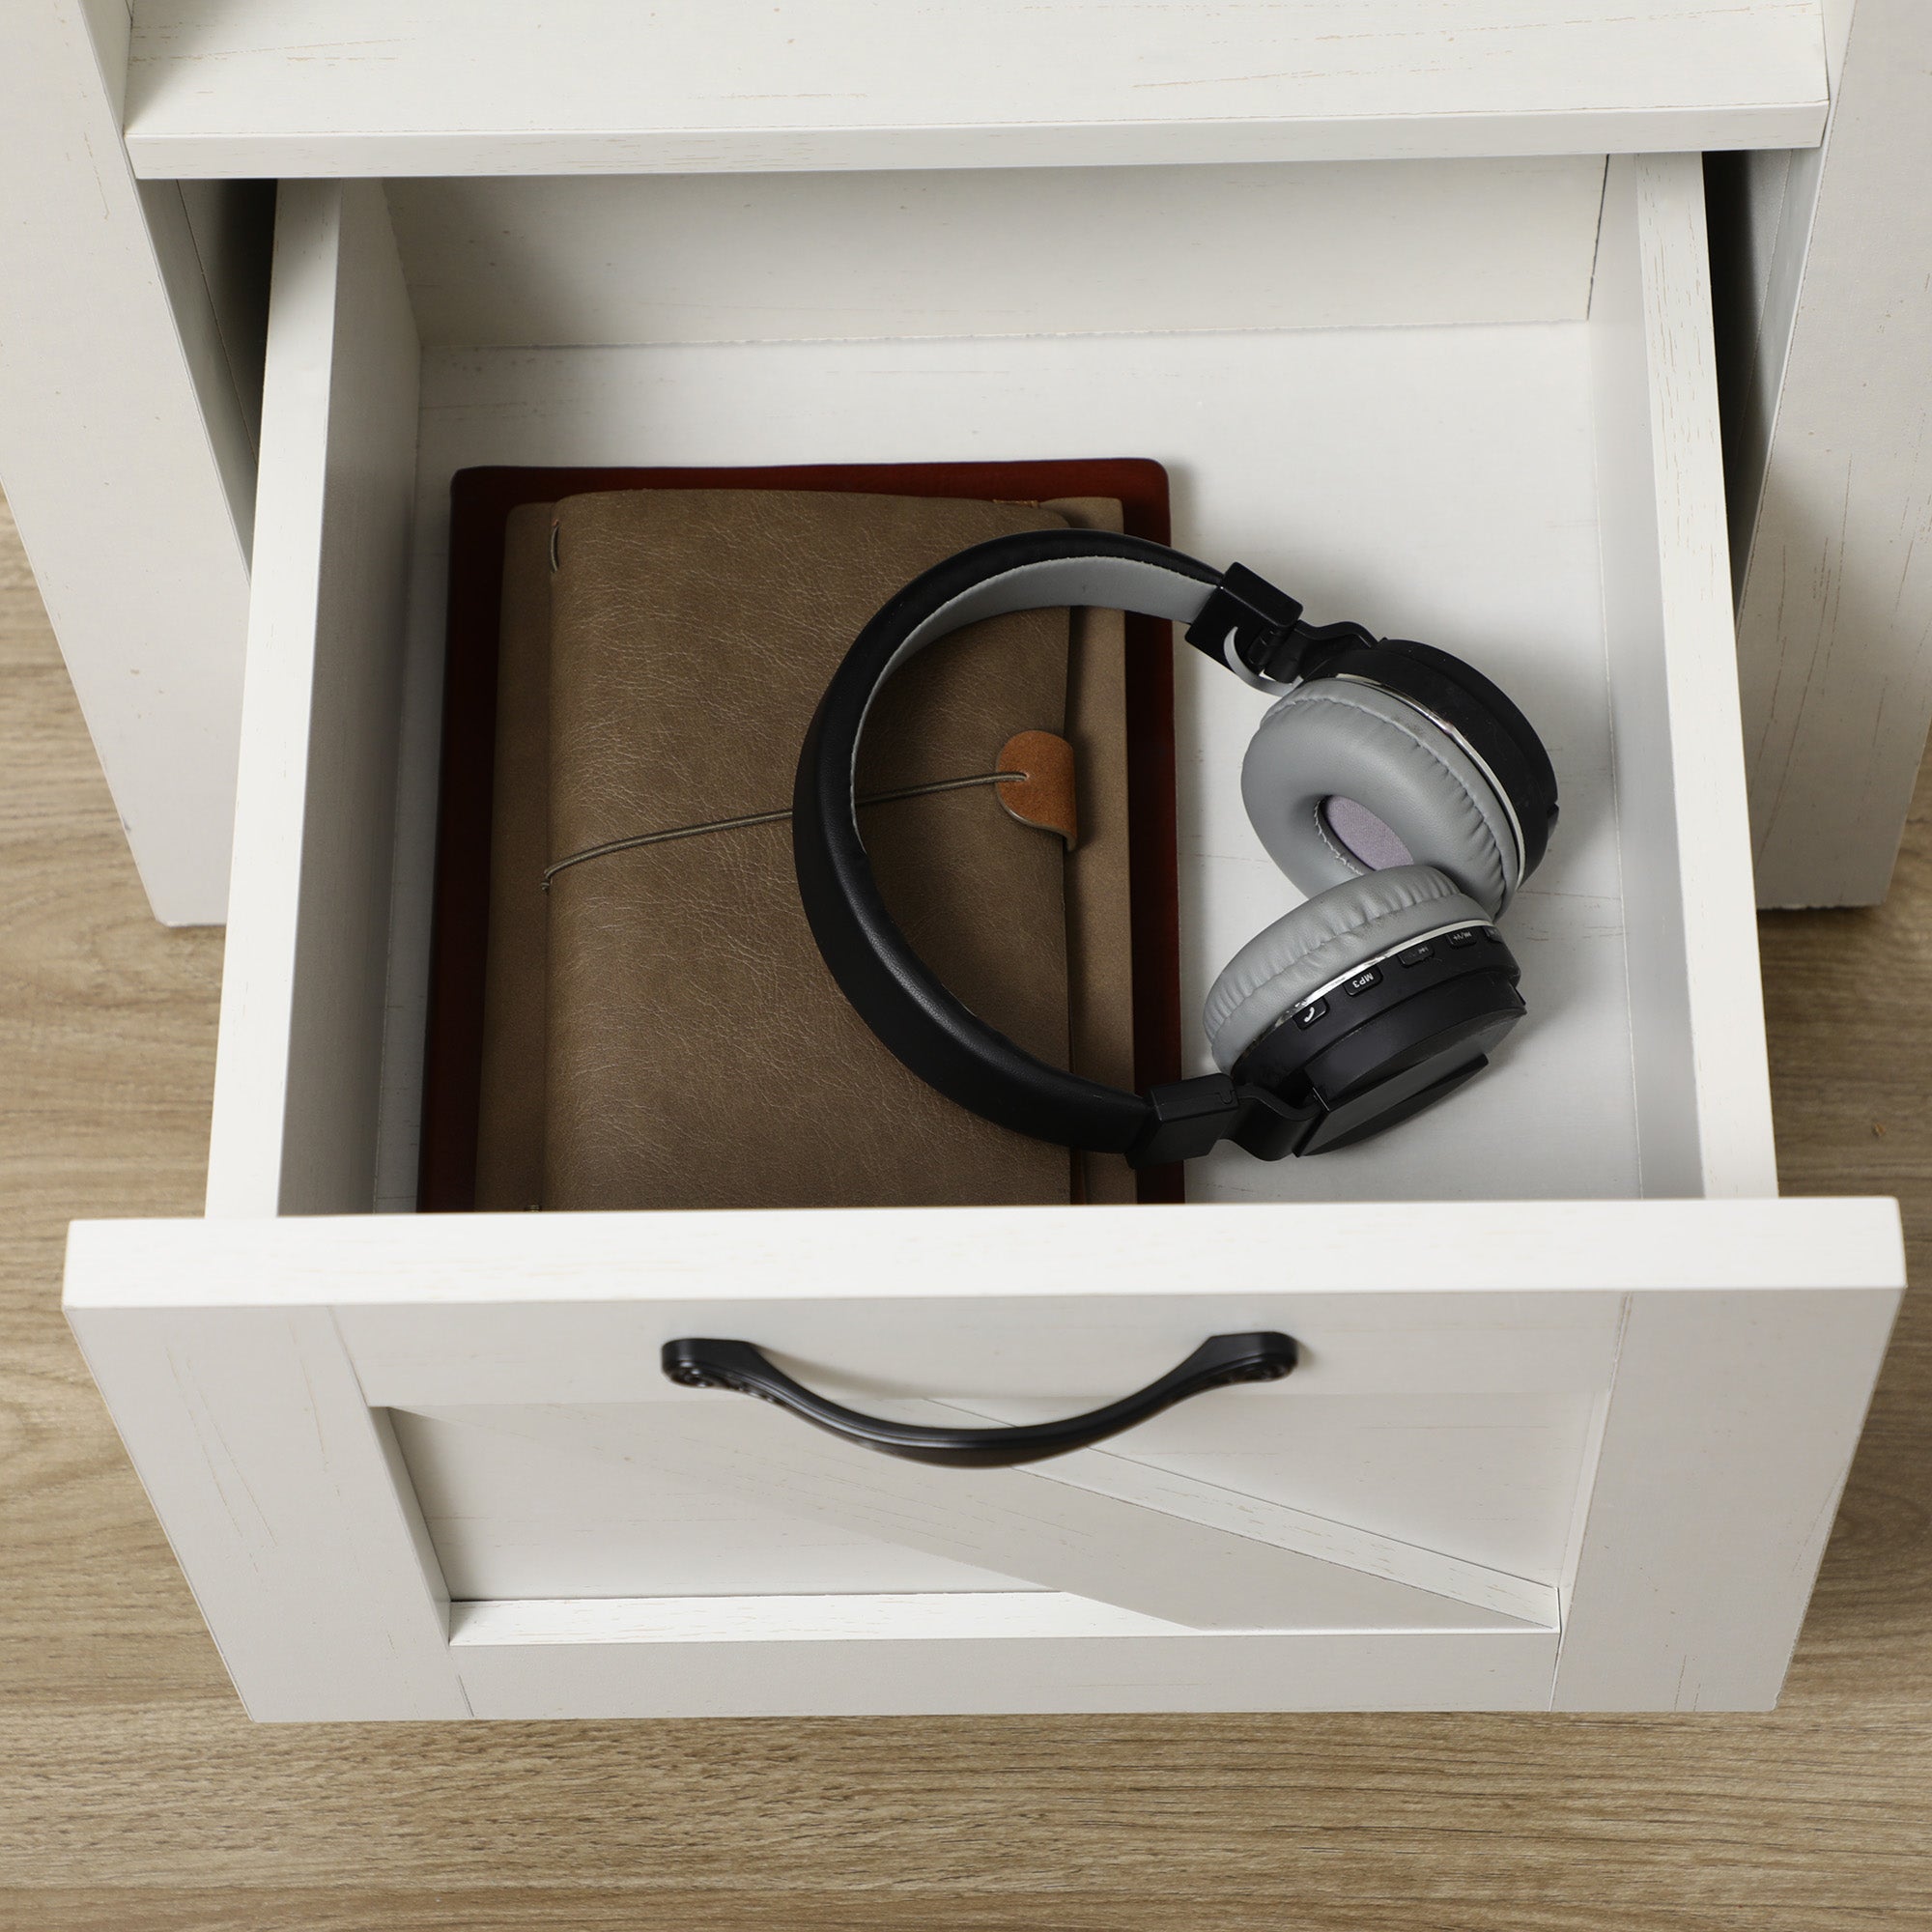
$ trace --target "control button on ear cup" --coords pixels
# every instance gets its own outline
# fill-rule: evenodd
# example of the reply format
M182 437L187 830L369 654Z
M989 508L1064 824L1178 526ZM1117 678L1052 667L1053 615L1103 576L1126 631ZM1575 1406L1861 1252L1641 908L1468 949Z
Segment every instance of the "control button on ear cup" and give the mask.
M1387 829L1416 865L1436 867L1492 917L1500 913L1520 881L1520 858L1508 806L1473 761L1444 729L1406 698L1366 683L1320 677L1286 696L1266 713L1244 758L1241 791L1252 824L1276 865L1302 892L1314 895L1370 871L1362 856L1345 846L1335 833L1350 814L1327 810L1329 800L1346 800Z
M1365 874L1326 890L1274 923L1244 947L1220 974L1204 1006L1204 1025L1216 1065L1227 1072L1252 1044L1304 1000L1444 928L1487 924L1490 914L1434 867L1416 865Z

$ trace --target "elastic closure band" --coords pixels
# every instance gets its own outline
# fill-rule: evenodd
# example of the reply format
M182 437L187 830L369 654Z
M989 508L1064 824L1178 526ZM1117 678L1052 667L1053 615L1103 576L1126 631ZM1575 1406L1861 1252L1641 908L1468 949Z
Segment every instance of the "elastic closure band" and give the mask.
M709 834L787 821L792 815L789 808L624 838L599 844L571 855L546 867L541 883L546 891L556 874L591 860L638 848ZM922 784L861 797L856 803L863 807L983 785L1026 781L1032 775L1023 771L998 771Z

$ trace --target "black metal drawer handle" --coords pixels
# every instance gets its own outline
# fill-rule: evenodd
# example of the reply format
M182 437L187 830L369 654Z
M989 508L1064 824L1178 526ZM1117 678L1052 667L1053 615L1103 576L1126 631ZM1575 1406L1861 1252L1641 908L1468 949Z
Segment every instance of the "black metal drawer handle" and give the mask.
M1213 1336L1171 1371L1135 1393L1087 1413L1046 1423L978 1429L915 1426L865 1415L814 1394L775 1366L756 1346L741 1341L693 1338L668 1342L661 1352L664 1372L670 1380L691 1388L722 1388L763 1399L843 1439L889 1454L949 1466L992 1467L1029 1463L1084 1447L1118 1434L1194 1395L1239 1382L1279 1380L1294 1368L1298 1354L1293 1338L1273 1331Z

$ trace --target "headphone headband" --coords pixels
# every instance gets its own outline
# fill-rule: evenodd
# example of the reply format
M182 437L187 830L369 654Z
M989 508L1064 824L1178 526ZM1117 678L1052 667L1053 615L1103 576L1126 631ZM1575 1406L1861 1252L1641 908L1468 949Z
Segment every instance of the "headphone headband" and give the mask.
M1283 1115L1282 1104L1221 1074L1168 1084L1139 1095L1042 1063L972 1012L921 960L884 905L858 827L855 766L866 719L878 689L915 652L970 623L1030 609L1094 606L1165 618L1190 627L1189 641L1256 683L1293 650L1300 606L1238 566L1225 574L1163 546L1122 534L1062 530L1021 533L982 543L934 566L898 592L866 626L833 677L806 734L796 777L792 818L795 867L802 903L818 948L838 984L883 1043L911 1069L956 1103L1013 1130L1091 1151L1123 1153L1138 1167L1190 1157L1243 1127L1258 1106L1269 1117Z

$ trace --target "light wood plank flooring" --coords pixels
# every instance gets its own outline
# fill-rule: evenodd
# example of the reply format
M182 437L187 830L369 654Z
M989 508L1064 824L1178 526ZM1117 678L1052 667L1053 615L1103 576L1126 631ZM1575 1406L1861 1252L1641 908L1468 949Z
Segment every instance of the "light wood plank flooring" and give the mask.
M62 1238L73 1215L197 1212L213 1061L220 935L152 923L12 527L0 510L0 1925L27 1932L342 1932L788 1927L788 1932L1257 1932L1315 1926L1342 1932L1716 1932L1932 1927L1932 1316L1910 1297L1782 1708L1769 1717L1650 1719L1301 1718L254 1728L245 1721L57 1312ZM1901 1194L1920 1276L1932 1250L1932 786L1922 786L1892 901L1873 913L1768 916L1762 930L1785 1188Z

